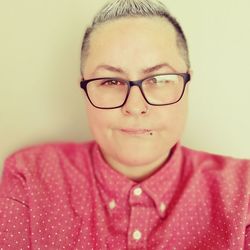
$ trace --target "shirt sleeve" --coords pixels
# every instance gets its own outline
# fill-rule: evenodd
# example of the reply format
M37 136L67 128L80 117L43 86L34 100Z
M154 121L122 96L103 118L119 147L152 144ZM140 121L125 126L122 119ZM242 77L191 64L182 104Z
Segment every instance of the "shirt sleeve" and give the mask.
M0 249L31 249L29 235L30 230L29 227L29 209L27 197L27 191L25 175L17 167L17 160L15 156L13 156L8 158L5 162L4 166L3 173L0 185Z

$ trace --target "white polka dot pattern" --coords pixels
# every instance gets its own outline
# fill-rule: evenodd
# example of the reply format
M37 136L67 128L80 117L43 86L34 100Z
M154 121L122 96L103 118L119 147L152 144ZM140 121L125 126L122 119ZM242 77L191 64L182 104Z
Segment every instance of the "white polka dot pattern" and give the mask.
M99 249L147 249L158 250L162 249L191 250L197 249L208 250L242 250L250 249L250 212L249 197L250 175L250 162L196 151L177 145L165 165L149 178L139 183L133 181L113 170L103 159L98 146L95 142L87 142L83 144L69 143L46 144L23 149L10 156L5 162L4 170L0 187L0 249L61 249Z

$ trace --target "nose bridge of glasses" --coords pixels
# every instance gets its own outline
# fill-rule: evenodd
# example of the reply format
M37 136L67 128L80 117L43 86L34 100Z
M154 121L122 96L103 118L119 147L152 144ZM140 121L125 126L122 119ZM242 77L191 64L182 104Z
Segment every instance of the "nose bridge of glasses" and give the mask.
M140 92L141 92L141 93L143 97L144 98L145 98L142 88L142 84L143 80L138 80L136 81L131 81L127 82L129 83L129 94L130 96L130 92L133 86L134 87L138 87Z
M135 81L129 81L129 83L130 87L137 86L140 88L142 85L143 80L139 80Z
M142 80L138 80L136 81L129 81L127 82L129 86L127 97L125 102L126 104L124 105L128 105L128 103L132 104L133 108L137 108L142 105L142 101L143 102L143 106L145 106L145 102L147 102L146 98L142 89ZM140 101L138 103L138 99L139 97ZM137 86L137 91L136 89ZM132 94L131 92L132 90ZM138 92L139 90L139 94Z

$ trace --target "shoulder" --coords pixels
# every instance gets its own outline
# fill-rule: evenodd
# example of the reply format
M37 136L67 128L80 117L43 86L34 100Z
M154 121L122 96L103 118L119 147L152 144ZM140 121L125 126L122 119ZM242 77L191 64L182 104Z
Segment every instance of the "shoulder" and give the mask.
M212 180L217 181L220 183L227 183L231 185L234 184L239 186L243 185L250 191L250 159L241 159L229 156L221 155L192 149L182 146L182 150L184 165L189 167L189 169L192 169L193 173L203 176L203 178Z
M249 198L250 192L250 159L240 159L235 157L200 151L188 148L182 146L183 165L186 170L187 174L195 183L199 183L199 187L203 187L213 196L222 197L226 196L235 199L235 197L239 197L247 202Z
M35 205L36 209L39 207L38 201L42 204L55 201L66 202L71 197L75 197L83 199L87 197L91 186L94 181L92 166L93 151L94 151L96 143L94 142L77 143L71 142L65 142L63 143L51 143L35 145L18 150L9 156L5 162L0 185L0 198L9 199L20 202L23 204Z
M58 142L39 144L25 147L14 152L7 157L4 163L4 170L23 172L33 172L39 169L46 169L52 166L55 168L62 165L67 164L74 164L81 159L85 159L86 162L90 157L90 153L92 149L95 144L92 140L88 142L79 143L73 142Z
M196 150L183 146L181 146L182 151L184 160L188 162L196 167L202 166L202 167L210 169L220 169L222 170L226 168L232 168L239 167L250 168L250 159L240 159L235 157L224 155L223 155Z

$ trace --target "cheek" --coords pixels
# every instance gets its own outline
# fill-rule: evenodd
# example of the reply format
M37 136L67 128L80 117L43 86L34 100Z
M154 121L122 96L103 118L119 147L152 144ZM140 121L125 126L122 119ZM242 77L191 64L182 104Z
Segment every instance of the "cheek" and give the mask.
M171 135L176 136L180 136L184 129L186 121L188 107L187 106L187 102L186 97L183 101L173 105L164 107L164 111L163 109L157 116L159 120L159 124L161 124L162 133L168 136Z
M91 130L94 137L97 141L101 139L102 138L107 138L110 132L110 128L112 127L112 121L116 120L115 119L109 110L105 110L97 109L91 106L92 105L87 105L87 109L86 109L88 121L90 129Z

